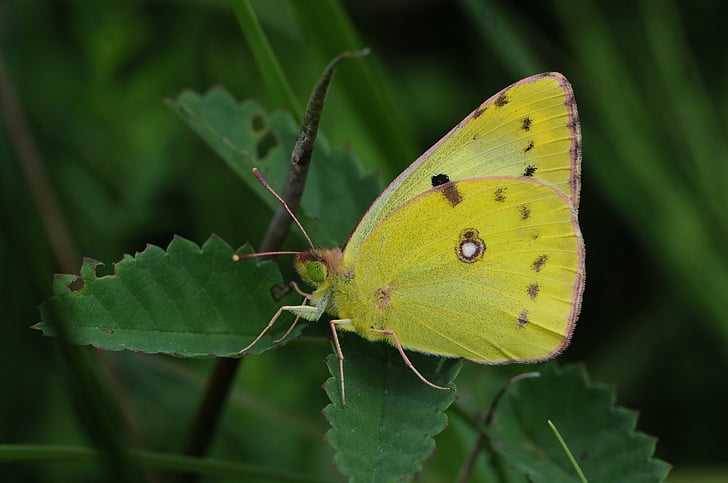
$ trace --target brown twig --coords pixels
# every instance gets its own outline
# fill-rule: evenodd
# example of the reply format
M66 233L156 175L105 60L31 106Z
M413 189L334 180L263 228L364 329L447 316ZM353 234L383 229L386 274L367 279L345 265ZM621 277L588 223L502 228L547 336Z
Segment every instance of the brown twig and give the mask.
M292 153L289 168L281 196L291 210L295 212L301 200L319 126L319 123L328 89L337 65L346 58L359 57L369 54L369 50L365 49L358 52L344 52L332 60L325 69L313 90L305 110L303 122ZM260 251L270 251L277 250L282 244L293 220L282 203L276 210L260 247Z
M366 55L367 51L355 53L344 53L335 58L326 68L311 94L293 152L282 196L292 211L296 210L299 205L303 192L326 95L335 69L339 62L345 58ZM241 360L223 358L217 362L194 420L185 449L185 454L192 456L201 456L205 454L219 423L219 419L237 369ZM283 205L279 205L270 223L260 247L261 252L275 251L280 248L291 225L292 219ZM182 480L187 483L197 480L197 475L187 473Z
M477 459L486 443L490 440L476 420L475 426L478 433L476 439L470 452L459 473L456 481L459 483L467 483L474 470ZM510 386L516 382L527 378L540 377L540 373L536 372L530 372L517 375L508 380L499 390L494 397L488 412L481 422L485 427L491 424L495 410L500 400Z

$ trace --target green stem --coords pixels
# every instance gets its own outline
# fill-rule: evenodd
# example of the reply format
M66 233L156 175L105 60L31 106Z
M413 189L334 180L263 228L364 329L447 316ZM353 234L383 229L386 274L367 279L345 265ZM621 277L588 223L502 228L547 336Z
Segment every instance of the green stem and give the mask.
M547 420L548 424L556 436L562 448L566 454L579 477L582 483L588 483L588 482L583 472L568 446L560 433L556 427L551 420Z
M231 5L243 33L247 40L261 74L264 84L269 90L275 103L290 109L299 124L303 122L303 113L290 85L287 80L280 64L253 10L249 0L231 0Z

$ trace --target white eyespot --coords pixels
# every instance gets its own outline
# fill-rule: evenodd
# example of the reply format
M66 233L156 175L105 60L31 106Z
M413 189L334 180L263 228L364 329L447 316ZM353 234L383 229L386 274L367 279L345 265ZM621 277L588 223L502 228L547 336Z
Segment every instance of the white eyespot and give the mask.
M479 245L474 242L469 241L461 244L460 248L460 252L463 257L469 259L473 258L477 254L479 250Z
M474 263L482 258L486 248L485 242L480 238L477 230L473 228L467 228L460 233L458 243L455 250L457 255L460 260L466 263Z

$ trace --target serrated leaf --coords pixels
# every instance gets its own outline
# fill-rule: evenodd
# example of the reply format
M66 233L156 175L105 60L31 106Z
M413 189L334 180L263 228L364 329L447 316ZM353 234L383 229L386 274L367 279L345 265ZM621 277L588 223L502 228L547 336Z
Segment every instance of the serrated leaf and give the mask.
M560 443L546 422L550 419L555 424L590 483L609 482L662 482L669 471L669 464L653 458L655 439L635 430L637 416L635 412L615 405L615 392L607 385L591 383L583 367L574 365L559 368L555 364L544 367L540 377L521 380L509 387L497 407L492 424L486 429L495 451L504 457L514 469L528 476L531 482L580 482Z
M251 174L252 167L259 168L269 183L278 193L282 192L290 158L298 132L298 127L290 114L279 110L269 114L255 101L248 100L239 103L226 90L217 87L202 95L187 90L174 100L168 100L167 104L219 155L234 172L272 208L277 206L277 200L260 185ZM382 188L374 175L362 175L360 164L350 150L342 147L330 148L323 135L318 135L305 191L301 203L302 211L297 215L318 246L333 246L341 244L353 228L357 219L363 214Z
M332 402L325 408L324 413L332 427L327 434L328 441L337 451L335 461L339 470L353 481L376 482L407 481L421 469L422 462L435 451L434 437L446 427L447 418L444 412L454 400L456 393L431 388L418 379L404 363L396 349L384 343L372 343L352 334L340 334L344 357L345 385L347 406L342 408L340 388L338 359L334 353L328 357L327 363L332 376L325 384L325 389ZM451 386L462 365L459 359L443 359L410 352L408 356L418 370L431 382L446 387Z
M234 356L256 336L270 319L280 303L274 300L271 289L282 284L282 278L275 264L248 259L237 262L232 262L233 248L213 234L201 248L191 241L176 236L166 250L152 245L134 256L127 255L114 266L114 275L97 277L96 266L101 262L85 259L79 277L64 275L56 277L53 295L40 306L42 323L35 325L47 335L56 335L48 318L57 317L64 326L72 342L109 350L128 350L188 357L219 356ZM254 353L259 353L272 347L274 340L283 333L291 319L287 317L278 323L274 336L264 338L250 350ZM287 340L296 336L303 327L297 327ZM247 248L238 253L250 253Z

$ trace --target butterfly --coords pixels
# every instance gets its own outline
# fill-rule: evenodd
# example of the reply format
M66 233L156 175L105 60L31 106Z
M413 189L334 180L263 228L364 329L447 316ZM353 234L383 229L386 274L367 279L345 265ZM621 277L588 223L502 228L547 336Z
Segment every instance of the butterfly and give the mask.
M406 169L376 199L354 229L343 248L315 248L295 254L295 267L303 280L316 289L298 306L282 306L264 329L242 353L254 345L285 310L312 322L328 313L339 360L342 400L345 404L342 355L336 330L354 332L370 341L385 341L395 346L411 370L427 384L443 390L423 377L409 361L404 349L440 356L462 358L485 364L545 361L567 347L579 313L585 277L583 240L578 223L581 157L581 132L572 87L561 73L544 73L518 81L488 99Z

